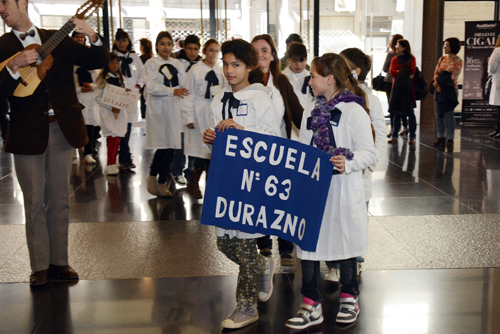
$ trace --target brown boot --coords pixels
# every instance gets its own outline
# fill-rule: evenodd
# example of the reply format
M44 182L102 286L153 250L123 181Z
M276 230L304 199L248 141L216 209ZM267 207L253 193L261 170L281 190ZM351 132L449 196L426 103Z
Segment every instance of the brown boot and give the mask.
M196 169L198 170L193 170L190 177L187 188L192 197L196 199L200 199L203 198L202 194L199 187L199 180L201 175L203 171L203 169Z
M436 142L433 143L433 146L445 146L446 142L446 138L438 138Z

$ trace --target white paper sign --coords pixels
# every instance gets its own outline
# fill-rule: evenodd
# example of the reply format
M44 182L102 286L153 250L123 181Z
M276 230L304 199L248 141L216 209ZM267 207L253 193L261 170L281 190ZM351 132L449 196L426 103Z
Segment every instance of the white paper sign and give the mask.
M109 106L122 110L129 112L135 112L137 108L138 101L140 97L138 90L127 91L123 88L114 85L106 84L103 95L102 99L102 103Z

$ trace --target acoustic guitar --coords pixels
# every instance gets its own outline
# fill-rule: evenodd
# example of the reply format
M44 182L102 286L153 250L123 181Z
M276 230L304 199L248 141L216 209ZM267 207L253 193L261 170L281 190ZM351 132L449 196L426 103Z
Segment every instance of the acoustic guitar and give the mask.
M24 97L32 95L45 76L47 71L52 67L54 59L51 54L52 52L74 28L70 22L68 21L60 30L50 37L50 39L41 46L37 44L28 45L25 50L35 49L38 53L38 59L36 63L20 68L18 72L20 73L20 83L14 92L14 96L19 97ZM78 9L74 17L83 20L88 19L102 4L105 0L88 0ZM5 67L10 60L17 56L21 52L19 52L14 55L0 64L0 72Z

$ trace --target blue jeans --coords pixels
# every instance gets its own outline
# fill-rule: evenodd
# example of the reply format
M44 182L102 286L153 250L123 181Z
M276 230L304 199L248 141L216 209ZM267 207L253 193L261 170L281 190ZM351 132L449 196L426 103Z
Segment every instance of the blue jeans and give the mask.
M358 258L354 257L349 259L336 261L326 261L327 266L330 268L340 268L340 282L342 285L341 291L355 296L359 294L359 287L357 281L357 266Z
M444 117L438 117L438 102L434 101L434 108L435 112L436 122L437 138L445 138L448 140L454 140L455 123L454 114L454 109L444 113ZM456 90L457 95L458 97L458 90Z

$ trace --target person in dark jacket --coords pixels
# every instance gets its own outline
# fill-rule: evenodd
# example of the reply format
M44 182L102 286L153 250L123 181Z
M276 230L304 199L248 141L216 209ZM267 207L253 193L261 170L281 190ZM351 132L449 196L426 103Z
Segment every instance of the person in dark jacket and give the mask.
M416 69L416 62L415 58L411 53L411 48L409 42L404 39L399 39L396 46L397 56L392 59L389 71L390 75L394 78L393 85L389 102L389 112L395 115L393 126L392 138L387 142L393 144L398 143L398 135L401 123L401 118L408 116L409 120L409 145L415 145L416 133L416 118L413 110L416 106L416 99L415 88L413 80Z

